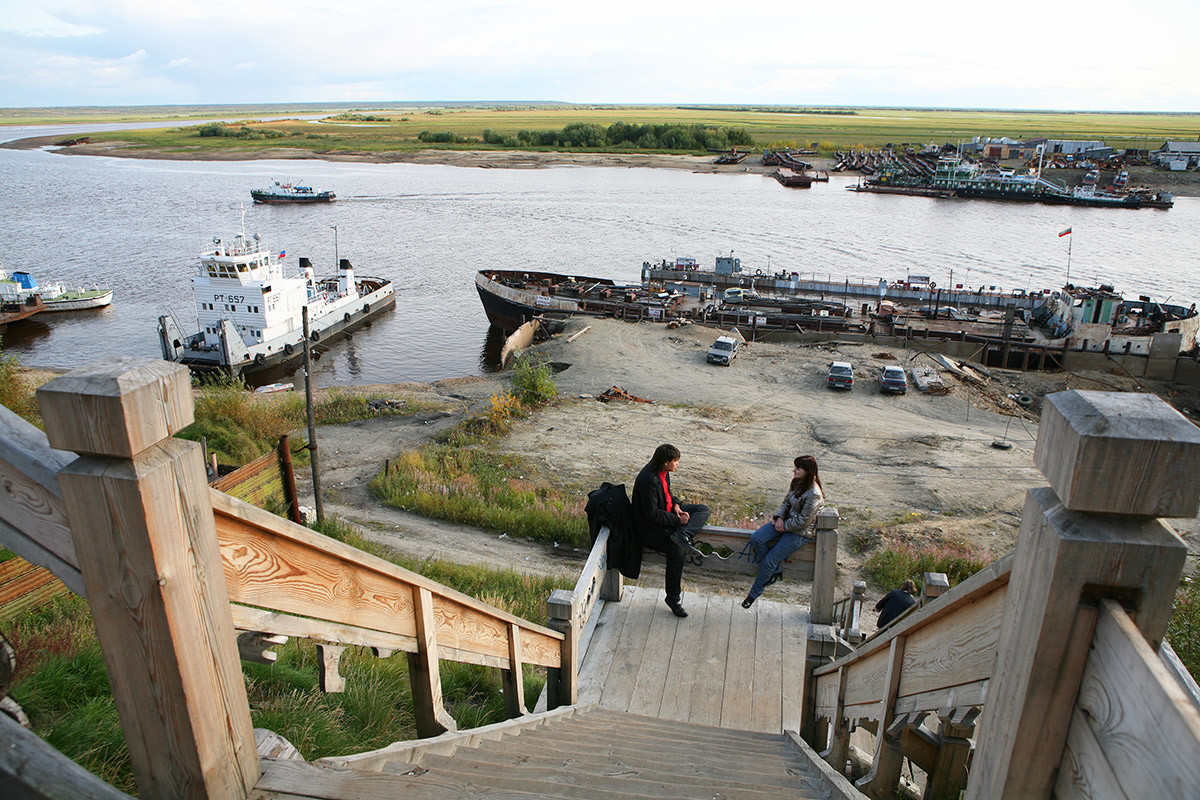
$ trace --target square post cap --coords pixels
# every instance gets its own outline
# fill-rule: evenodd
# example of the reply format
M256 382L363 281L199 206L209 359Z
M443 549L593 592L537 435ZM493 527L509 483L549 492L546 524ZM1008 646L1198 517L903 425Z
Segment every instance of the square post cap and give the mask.
M1154 394L1072 390L1048 395L1034 455L1035 462L1067 509L1072 511L1160 517L1195 517L1200 506L1200 429Z
M52 447L84 454L130 458L174 434L194 421L194 408L189 371L186 367L157 359L118 357L98 361L55 378L36 391L44 419L47 437Z

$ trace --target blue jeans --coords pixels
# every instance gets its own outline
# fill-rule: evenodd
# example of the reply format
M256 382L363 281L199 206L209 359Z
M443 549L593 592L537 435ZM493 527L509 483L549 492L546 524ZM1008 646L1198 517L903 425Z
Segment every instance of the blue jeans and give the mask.
M772 521L758 528L750 537L750 548L759 562L759 570L748 596L757 599L762 593L768 580L781 569L784 561L802 547L810 539L790 531L781 533L776 530Z

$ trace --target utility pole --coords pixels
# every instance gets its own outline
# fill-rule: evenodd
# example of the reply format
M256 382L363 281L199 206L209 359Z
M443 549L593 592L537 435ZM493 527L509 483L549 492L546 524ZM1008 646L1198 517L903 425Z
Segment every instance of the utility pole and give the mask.
M311 344L309 318L309 311L307 305L302 309L302 323L304 358L305 397L307 422L309 441L308 448L310 452L313 488L318 523L324 521L323 504L320 486L318 458L318 449L315 426L312 392L311 363Z

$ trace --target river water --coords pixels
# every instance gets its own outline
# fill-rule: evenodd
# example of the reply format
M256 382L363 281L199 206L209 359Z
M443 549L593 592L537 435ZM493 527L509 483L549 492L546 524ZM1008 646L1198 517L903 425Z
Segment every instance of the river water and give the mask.
M996 285L1009 289L1059 287L1067 280L1068 242L1072 246L1070 280L1078 284L1110 283L1129 296L1144 294L1186 306L1200 299L1200 198L1179 198L1171 210L1120 210L874 195L845 191L855 180L843 176L805 190L783 188L767 176L695 174L678 170L574 167L516 170L309 161L189 162L62 156L47 151L0 150L0 263L9 270L29 270L40 282L108 283L117 291L107 310L45 315L9 327L3 346L30 366L74 367L106 355L158 356L156 318L171 309L189 331L196 322L189 282L199 254L216 235L226 239L242 229L259 233L270 248L287 251L286 264L307 255L322 276L334 272L335 255L351 260L359 274L390 278L397 286L397 307L348 341L338 342L316 368L318 382L356 384L437 379L478 373L487 369L488 326L472 280L481 268L529 268L637 282L642 262L689 255L711 269L715 256L733 252L751 272L785 269L819 277L870 281L928 274L939 284ZM276 179L291 179L338 193L338 203L320 206L263 206L250 203L249 191ZM73 129L0 129L0 140L37 135L73 135Z

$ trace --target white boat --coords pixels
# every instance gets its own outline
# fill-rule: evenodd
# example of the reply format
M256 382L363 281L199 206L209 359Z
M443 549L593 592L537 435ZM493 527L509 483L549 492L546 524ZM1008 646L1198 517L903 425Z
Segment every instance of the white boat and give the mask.
M181 363L200 371L224 371L234 376L300 360L303 351L303 312L307 307L311 341L324 343L395 305L395 289L388 279L355 276L349 259L341 259L336 277L317 279L308 258L300 258L297 272L287 276L279 259L263 246L257 234L250 239L242 232L230 244L214 237L212 249L203 253L192 280L198 331L185 336L173 314L159 316L158 330L164 359Z
M295 385L291 382L278 382L257 387L253 392L257 394L266 394L293 391Z
M101 308L112 304L113 290L106 286L79 287L69 288L59 281L40 285L30 273L23 271L17 271L10 274L0 269L0 278L11 290L11 294L15 297L25 298L39 294L45 306L44 311L71 311Z

